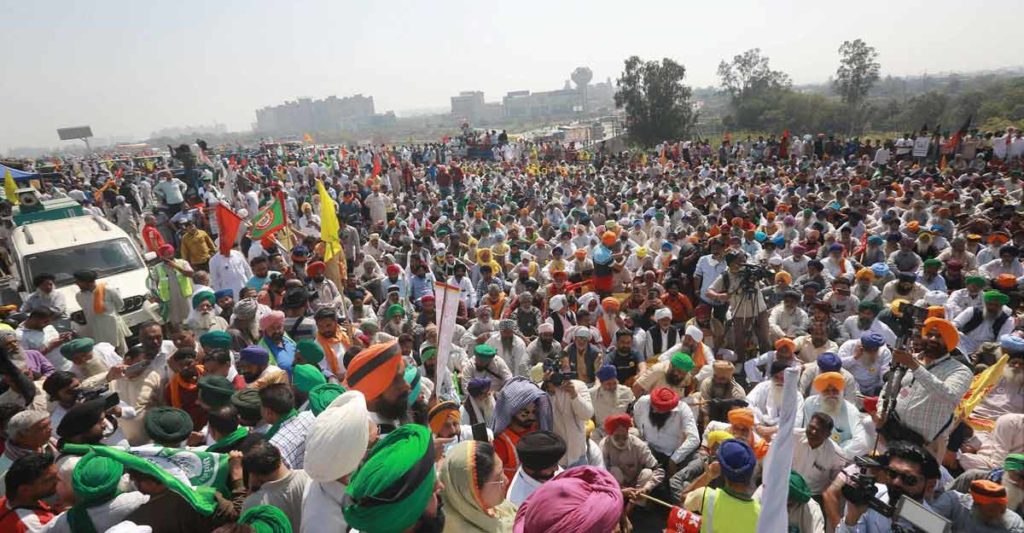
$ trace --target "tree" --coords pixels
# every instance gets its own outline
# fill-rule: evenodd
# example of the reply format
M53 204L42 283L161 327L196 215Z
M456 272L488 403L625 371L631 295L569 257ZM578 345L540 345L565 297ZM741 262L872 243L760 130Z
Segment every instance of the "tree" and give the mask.
M788 75L780 71L772 71L769 66L769 58L761 54L760 48L754 48L734 57L731 63L721 61L718 68L718 75L721 80L722 87L731 95L734 100L755 94L762 94L766 92L791 88L791 81Z
M683 84L686 72L685 67L671 59L663 58L661 62L641 60L638 56L632 56L625 61L625 69L617 81L619 88L615 95L616 108L625 108L628 134L633 141L645 146L650 146L664 140L686 138L697 119L697 114L690 102L692 93L691 88Z
M840 63L834 82L834 86L844 102L849 106L851 130L856 131L859 126L860 107L866 98L870 89L879 79L880 64L876 61L878 54L874 47L867 45L861 38L853 41L846 41L839 47Z
M582 102L582 108L585 112L587 110L588 86L594 75L589 67L578 67L572 72L571 77L572 81L576 84L577 91L579 91Z

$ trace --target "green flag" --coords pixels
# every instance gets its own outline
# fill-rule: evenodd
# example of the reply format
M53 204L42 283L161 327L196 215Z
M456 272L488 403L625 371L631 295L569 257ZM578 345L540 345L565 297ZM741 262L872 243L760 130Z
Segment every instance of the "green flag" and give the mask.
M250 239L255 240L259 240L266 236L271 234L284 227L287 222L284 206L279 196L275 196L271 201L259 211L249 232Z
M188 502L194 509L205 516L213 515L217 507L217 502L214 496L218 488L227 493L228 454L200 452L183 449L169 448L154 445L134 447L127 451L117 447L69 444L65 444L61 451L76 455L84 455L91 450L100 455L118 461L128 470L138 471L154 478Z

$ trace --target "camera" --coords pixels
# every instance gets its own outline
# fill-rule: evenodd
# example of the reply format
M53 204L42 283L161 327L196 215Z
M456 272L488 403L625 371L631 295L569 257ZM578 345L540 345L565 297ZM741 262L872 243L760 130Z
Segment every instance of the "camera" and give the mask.
M757 282L773 279L774 273L770 270L759 265L745 263L740 268L738 275L741 287L745 290L755 290Z
M876 503L889 507L875 498L877 491L876 485L877 481L875 477L869 473L868 468L881 468L882 465L870 457L860 456L854 458L859 471L851 475L847 483L840 489L844 498L851 503L858 506L869 505L869 507L876 508L872 503ZM891 507L888 514L878 511L887 516L891 516Z
M914 305L908 302L901 302L897 309L901 316L908 320L915 322L922 322L927 318L928 312L926 308Z
M83 402L88 401L103 397L107 409L117 405L120 402L118 393L109 390L109 385L104 384L91 387L80 387L74 390L76 402Z

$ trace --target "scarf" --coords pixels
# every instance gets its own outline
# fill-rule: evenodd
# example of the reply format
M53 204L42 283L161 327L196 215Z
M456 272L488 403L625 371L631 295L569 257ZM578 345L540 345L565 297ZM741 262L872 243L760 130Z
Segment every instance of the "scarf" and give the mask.
M239 426L236 430L218 440L213 444L207 447L206 451L213 453L225 453L236 443L248 436L248 429L243 426Z
M95 314L102 314L106 312L105 299L105 293L106 283L97 283L93 292L93 309Z
M201 365L196 365L197 371L196 382L192 383L188 382L177 373L174 374L169 385L170 399L171 407L182 409L181 390L192 392L196 391L198 386L198 378L204 375L206 369Z
M337 355L333 347L334 344L340 344L347 349L350 344L350 340L345 332L339 328L333 337L327 337L317 333L317 341L323 350L329 368L334 375L340 379L341 375L341 369Z
M265 439L268 441L272 439L276 434L284 423L289 420L297 416L298 410L292 409L271 426L268 430L264 435Z

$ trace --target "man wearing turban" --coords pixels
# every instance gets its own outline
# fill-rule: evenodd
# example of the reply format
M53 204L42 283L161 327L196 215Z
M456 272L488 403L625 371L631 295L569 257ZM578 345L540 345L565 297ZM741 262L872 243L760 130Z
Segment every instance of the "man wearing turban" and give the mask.
M624 413L636 398L630 388L620 383L617 378L617 373L614 366L606 364L597 369L595 384L589 389L595 420L603 420L613 415ZM605 435L603 424L597 427L591 438L597 442Z
M499 322L497 334L492 334L485 344L495 350L497 357L501 359L510 370L513 376L528 376L530 363L526 348L526 344L520 336L516 334L516 323L510 319L503 319Z
M984 342L994 342L1002 336L1013 332L1015 325L1008 308L1009 297L1002 292L995 290L984 291L983 299L984 303L983 308L970 308L959 313L952 321L959 333L959 347L961 352L968 356L974 354Z
M337 307L341 302L341 294L334 282L326 277L326 264L320 260L307 264L306 270L309 280L310 291L313 296L312 305L314 311L328 307Z
M260 319L259 325L262 335L259 343L270 355L270 362L285 371L290 373L294 362L296 343L286 332L286 318L283 312L275 310Z
M793 364L782 360L771 363L768 369L768 375L770 379L758 383L747 395L747 400L754 412L758 431L762 434L766 432L773 432L776 428L781 414L784 371ZM803 396L797 391L798 397L797 426L802 423L802 410Z
M745 400L746 394L743 388L734 378L734 364L724 360L717 360L712 364L713 370L712 375L702 380L698 387L699 396L702 403L700 409L703 425L712 419L721 419L723 414L729 409L722 410L724 406L737 400Z
M865 332L860 337L844 342L837 355L841 358L841 368L851 373L856 381L858 389L863 396L877 396L883 385L883 376L888 372L892 358L891 352L882 336L875 332Z
M921 338L916 344L922 348L919 353L913 354L907 350L894 350L893 362L906 368L895 399L895 410L904 426L916 432L924 438L930 450L938 457L944 456L946 442L953 425L952 414L971 384L973 376L971 370L949 355L958 346L960 336L954 323L938 318L927 318L921 330ZM879 400L879 405L884 405L888 387L883 387Z
M494 444L496 453L502 461L506 476L510 478L514 476L519 464L515 451L515 446L524 436L538 430L553 430L551 401L550 397L527 378L515 377L508 381L498 393L495 404L494 419L490 426L495 436Z
M584 533L600 531L614 531L619 525L623 510L623 499L622 490L612 475L606 470L589 466L584 466L569 470L557 478L541 486L519 507L513 529L513 533Z
M649 445L655 457L671 476L695 459L700 440L693 414L689 406L680 402L680 396L670 387L659 387L638 399L634 405L634 423L640 435Z
M870 452L872 444L869 440L858 409L855 404L843 398L843 392L847 386L845 377L839 372L831 371L818 374L813 381L813 389L818 393L807 397L803 405L803 420L809 420L814 413L821 412L829 415L833 421L831 439L838 444L848 457L859 456Z
M965 288L954 290L949 296L946 303L947 312L947 316L952 317L956 317L965 310L973 308L980 308L984 306L984 294L983 290L987 284L987 280L981 276L973 276L969 275L964 278Z
M356 390L364 394L371 418L379 425L381 434L386 434L399 425L398 419L405 415L410 404L408 400L412 390L404 378L406 365L396 340L388 343L376 344L363 350L353 358L349 365L346 377L346 385L349 390Z
M649 494L663 482L665 471L652 452L647 442L629 431L632 426L632 418L625 413L608 416L602 425L606 435L599 444L605 461L605 466L622 488L623 496L628 502L627 515L636 504L643 505L646 500L639 498L640 494Z
M754 450L746 442L736 439L729 439L720 444L716 453L716 462L709 467L709 475L700 477L685 498L683 507L692 512L702 512L702 524L714 524L712 531L755 531L761 510L760 505L750 497L754 491L751 481L757 462ZM703 486L711 480L721 477L723 487L714 489Z
M242 349L239 353L236 365L238 371L244 379L248 388L260 389L268 385L276 383L289 383L289 378L286 372L275 365L270 364L270 354L263 346L253 345Z
M68 531L76 533L100 533L127 519L129 515L148 501L149 497L137 491L119 493L118 486L124 473L123 465L112 459L89 452L76 463L71 476L71 485L75 498L75 504L66 512L56 517L45 526L53 531Z
M193 271L188 262L183 259L174 259L175 249L171 244L163 244L155 251L161 262L151 267L149 276L150 289L160 301L160 312L165 322L180 324L185 322L189 315L191 308L190 301L193 291L192 281Z
M434 447L429 427L413 424L405 424L381 439L370 451L364 463L351 475L342 503L345 521L349 527L365 532L396 533L420 527L430 531L440 531L443 517L438 511L438 498L441 485L437 482Z
M515 505L520 505L539 487L564 471L559 462L566 453L566 445L564 440L554 432L541 430L526 435L519 440L515 447L520 466L515 475L510 481L508 493L508 501Z

